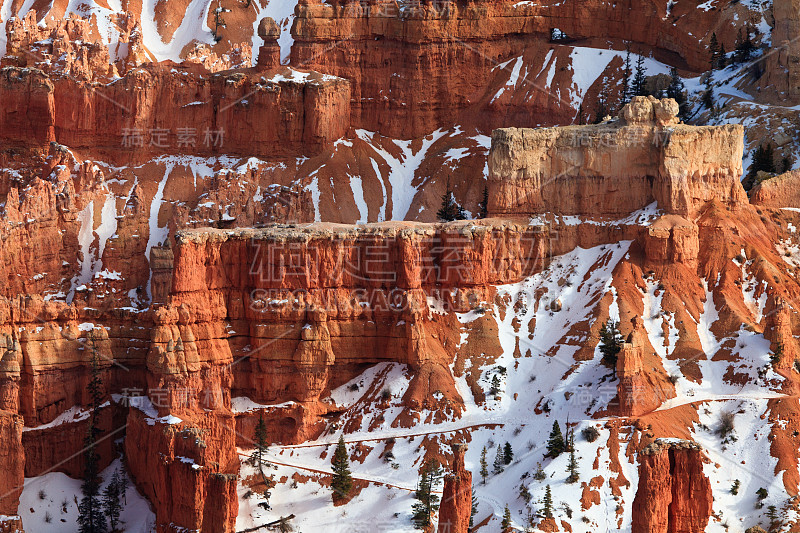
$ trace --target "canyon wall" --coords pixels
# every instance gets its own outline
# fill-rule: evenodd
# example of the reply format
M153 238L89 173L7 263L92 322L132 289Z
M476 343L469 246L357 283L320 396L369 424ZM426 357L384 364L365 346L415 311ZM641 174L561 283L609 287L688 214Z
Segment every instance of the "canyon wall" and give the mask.
M489 213L494 216L530 215L548 211L562 215L621 217L655 202L666 213L692 217L711 199L730 206L746 203L747 198L739 180L742 173L743 131L742 126L696 127L677 124L677 104L671 100L658 101L651 97L636 97L623 110L619 120L593 126L550 128L532 130L512 128L494 131L489 159Z
M196 64L147 64L108 85L94 86L63 77L53 80L37 69L6 67L0 71L0 99L9 103L0 114L0 139L12 144L29 143L39 144L53 140L77 150L114 156L116 160L141 160L156 154L185 152L188 148L198 155L228 154L235 155L285 157L319 152L322 147L343 136L349 126L350 89L347 81L329 76L286 69L267 78L254 71L211 76Z
M246 396L257 402L295 401L307 406L304 411L312 422L289 415L288 428L310 427L321 408L316 403L325 391L358 375L367 366L389 361L407 364L440 385L444 394L439 406L444 412L460 412L462 405L447 367L452 356L446 344L455 333L447 331L447 319L429 311L430 302L466 312L489 299L494 284L518 280L544 267L550 249L541 228L497 221L442 224L390 223L355 227L324 224L275 227L259 230L194 230L179 232L170 305L192 308L205 329L227 338L237 363L234 371L234 394ZM421 388L408 396L407 405L433 409L437 402ZM287 432L282 439L300 438ZM232 328L234 335L223 334Z
M624 42L632 43L634 51L642 48L652 52L655 58L694 72L706 71L708 64L706 42L713 26L730 50L736 35L719 20L738 19L733 3L723 2L713 10L701 10L691 5L650 2L590 2L570 7L554 0L541 2L491 1L399 2L380 0L367 3L350 0L329 3L318 0L302 0L297 7L293 30L292 63L340 76L353 82L353 122L366 129L401 138L418 137L448 123L475 124L488 129L515 123L523 116L537 123L572 123L577 111L567 96L573 81L561 85L561 98L550 97L543 80L531 77L528 83L542 89L511 109L493 105L492 97L485 94L488 82L505 61L529 50L542 58L563 43L573 46L615 43L617 49L624 50ZM550 42L550 32L558 28L569 37L562 43ZM388 86L374 81L388 79ZM565 60L564 69L574 68ZM530 105L530 112L520 110Z

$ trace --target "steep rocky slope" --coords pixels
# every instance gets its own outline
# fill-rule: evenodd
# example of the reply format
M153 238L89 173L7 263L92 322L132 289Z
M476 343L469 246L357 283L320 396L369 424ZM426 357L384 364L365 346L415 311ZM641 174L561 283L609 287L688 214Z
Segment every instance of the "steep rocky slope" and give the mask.
M96 353L104 385L99 452L104 484L122 463L133 487L123 518L129 531L242 531L291 514L299 530L412 531L409 515L421 461L435 456L447 467L440 512L433 520L439 531L464 531L475 488L477 531L498 531L507 505L513 527L555 531L742 531L754 525L788 532L798 529L798 345L798 208L793 173L761 183L749 198L739 182L753 147L770 137L782 155L794 150L796 2L590 3L579 8L559 2L206 2L2 2L0 6L0 212L0 531L77 531L75 504L88 419L90 360ZM690 113L705 126L680 124L672 100L637 99L614 119L589 127L601 100L619 101L627 42L653 75L677 66L688 79ZM754 62L715 73L719 110L705 111L699 98L711 32L730 50L740 27L760 28ZM340 434L348 443L357 490L343 506L330 505L330 460ZM248 460L260 416L268 428L272 509L262 507L265 476ZM486 189L490 219L431 224L448 186L473 220ZM568 479L569 454L546 456L546 438L555 420L573 436L579 479ZM616 361L603 359L600 327L609 319L619 321L621 341ZM489 463L507 441L515 458L484 479L479 472L484 447ZM554 503L553 518L542 515L548 485Z

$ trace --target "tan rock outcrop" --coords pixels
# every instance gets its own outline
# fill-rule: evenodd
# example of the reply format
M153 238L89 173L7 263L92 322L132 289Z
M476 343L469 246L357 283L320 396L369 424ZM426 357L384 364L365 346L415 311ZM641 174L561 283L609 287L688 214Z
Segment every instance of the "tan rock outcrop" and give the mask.
M772 12L774 23L772 34L771 52L765 62L765 74L759 81L759 88L766 93L767 97L782 105L800 102L800 43L797 38L800 33L800 0L774 0Z
M753 187L750 193L751 203L765 207L780 208L800 208L800 170L796 170L762 181Z
M699 231L697 225L677 215L665 215L657 220L648 227L645 248L647 259L653 264L665 265L678 263L683 264L690 268L696 268L699 251Z
M24 140L39 144L44 144L55 140L55 109L54 86L47 75L36 69L22 69L14 67L0 68L0 100L3 104L0 108L0 138L5 142L17 144Z
M267 70L277 68L281 63L281 50L277 40L281 34L281 30L275 21L270 17L265 17L260 21L258 29L258 35L265 43L260 47L257 64L257 68Z
M0 462L0 470L3 474L0 478L0 515L12 516L17 514L19 497L24 483L24 473L25 459L22 444L22 434L23 422L21 417L15 413L7 411L0 411ZM0 525L4 524L0 520Z
M494 131L489 159L489 212L495 216L528 215L545 212L569 215L620 217L655 202L666 213L692 217L709 201L714 199L732 207L748 201L739 179L742 172L743 130L741 126L701 127L674 125L677 109L672 101L637 97L622 110L623 119L598 125L537 129L503 129Z

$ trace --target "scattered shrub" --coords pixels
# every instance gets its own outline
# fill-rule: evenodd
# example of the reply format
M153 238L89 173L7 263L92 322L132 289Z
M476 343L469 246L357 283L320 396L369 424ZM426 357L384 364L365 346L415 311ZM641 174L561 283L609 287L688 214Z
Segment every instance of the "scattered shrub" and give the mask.
M730 440L736 441L736 437L732 435L735 429L734 419L735 417L735 413L731 411L723 411L720 415L720 422L718 432L719 436L722 437L723 441L727 443Z
M48 524L52 522L52 515L48 512L46 512L45 515L44 519L47 524L48 522Z
M39 490L38 492L38 496L39 500L45 500L47 496L45 491L43 490Z
M390 388L387 387L382 390L380 396L381 401L385 402L390 400L392 396L392 392Z
M756 491L757 499L757 501L755 506L758 510L759 509L763 508L763 500L765 500L768 496L768 490L762 487Z
M589 426L580 431L585 440L589 442L593 442L599 438L600 434L599 430L594 426Z
M737 478L733 483L730 490L731 494L736 495L738 495L738 491L740 486L740 482Z

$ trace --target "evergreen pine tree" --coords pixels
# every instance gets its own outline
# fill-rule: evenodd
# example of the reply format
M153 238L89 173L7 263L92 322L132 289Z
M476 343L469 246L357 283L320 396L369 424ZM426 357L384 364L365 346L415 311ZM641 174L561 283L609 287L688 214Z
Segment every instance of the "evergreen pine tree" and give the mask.
M116 469L112 477L103 494L103 503L105 516L109 519L112 533L118 531L119 520L122 509L122 501L125 491L125 480L121 473L120 469Z
M671 81L666 90L666 96L675 100L679 106L679 117L683 120L687 120L689 108L685 85L677 69L673 67L670 73Z
M718 69L724 69L727 65L727 52L723 43L720 47L718 63Z
M437 217L442 221L447 222L466 219L466 215L463 209L456 201L451 189L449 179L447 183L446 191L442 198L442 204L437 213Z
M623 96L622 100L623 105L629 103L631 98L632 89L631 88L631 79L632 71L630 44L626 44L626 52L625 65L623 77Z
M570 473L567 479L567 483L576 483L579 479L578 464L576 459L574 445L570 451L570 455L567 470Z
M776 167L774 157L774 151L773 147L771 143L767 143L763 151L763 156L760 170L772 174L776 173Z
M479 206L480 208L480 219L484 219L488 218L488 202L489 198L488 187L486 184L484 187L482 200Z
M470 516L469 527L470 531L474 526L474 519L477 513L478 509L478 502L474 488L472 489L471 504L471 512Z
M260 470L262 466L263 456L267 449L267 431L265 422L263 418L263 413L259 413L259 419L255 429L254 435L255 445L254 456L257 466Z
M417 489L414 496L417 501L413 506L412 521L417 529L425 529L430 526L432 517L438 510L440 499L434 492L442 477L442 471L437 461L430 460L425 462L421 470Z
M501 446L499 444L497 447L496 456L493 465L493 473L496 475L503 472L505 464L505 455Z
M719 68L719 63L720 49L717 36L715 32L711 35L709 46L710 66L713 71Z
M790 155L787 155L782 158L781 168L783 169L779 172L783 173L790 172L788 171L792 170L793 165L792 160Z
M488 476L488 472L487 451L486 446L484 446L481 453L480 462L480 474L482 478L482 483L485 484Z
M636 70L634 76L632 90L632 94L635 96L647 96L646 83L647 81L646 70L644 66L644 58L641 54L636 61Z
M604 94L599 94L596 104L595 111L595 117L592 124L601 124L608 115L608 108Z
M502 518L501 524L501 528L504 530L510 527L512 522L512 519L510 510L508 506L509 505L506 505L504 511L503 520Z
M621 350L623 344L623 340L618 329L619 323L610 319L602 326L600 333L600 344L599 348L602 355L602 359L603 363L612 368L616 367L617 358L618 354Z
M91 351L91 376L87 389L90 395L92 412L84 444L84 475L81 487L82 497L78 507L79 513L78 519L79 527L79 533L106 533L107 525L100 496L99 457L96 448L97 437L100 432L98 425L100 407L103 397L102 384L97 351L94 340L94 336L90 333L89 340Z
M349 457L343 436L340 436L333 458L333 467L332 465L333 475L331 486L333 492L332 496L334 503L343 502L347 500L352 488L352 479L349 464Z
M567 421L567 426L568 428L566 433L565 444L565 451L570 451L574 450L574 429L569 427L569 421Z
M504 446L503 453L503 459L505 465L510 465L513 460L513 452L511 444L507 441Z
M555 420L547 444L547 456L555 458L564 451L566 446L558 421Z
M743 34L741 27L739 30L736 46L734 54L735 61L740 63L749 61L756 47L751 38L751 28L748 26Z
M542 515L546 518L553 518L553 505L551 489L549 483L546 487L545 495L542 504Z
M705 89L702 96L702 101L703 105L713 113L714 109L714 101L715 99L713 85L713 77L711 73L706 73L704 76L704 83Z
M775 174L777 170L774 159L774 151L770 142L765 145L759 145L753 152L750 168L747 175L743 181L743 185L746 190L750 190L756 183L757 176L759 172L765 172L769 174Z
M594 124L599 124L604 121L605 117L609 115L608 88L607 80L604 79L596 101Z
M541 465L541 463L537 463L537 469L533 476L535 480L541 481L545 479L546 479L546 474Z
M287 516L279 518L278 527L278 531L282 533L288 533L293 531L292 527L290 523L291 517Z

